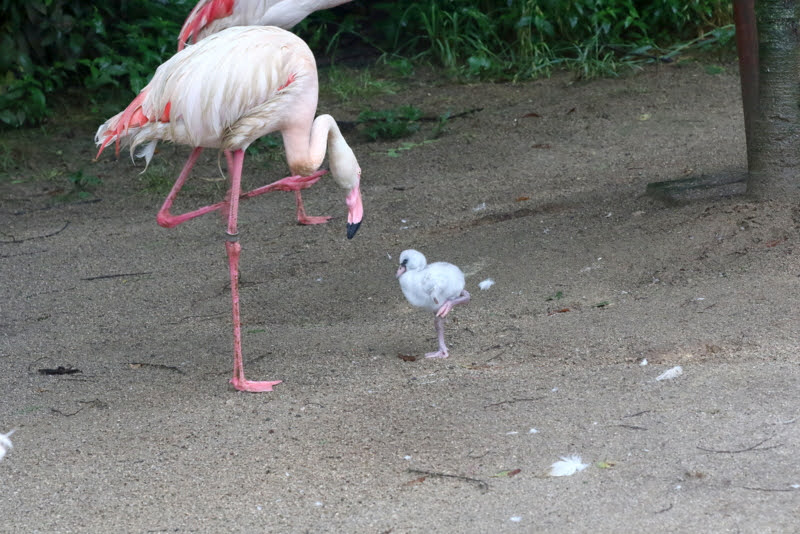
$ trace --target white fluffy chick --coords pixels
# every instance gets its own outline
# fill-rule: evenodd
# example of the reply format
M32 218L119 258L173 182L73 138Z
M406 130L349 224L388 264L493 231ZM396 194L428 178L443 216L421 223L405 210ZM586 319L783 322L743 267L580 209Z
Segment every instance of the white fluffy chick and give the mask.
M454 306L470 302L470 295L465 289L465 281L463 272L455 265L445 262L436 262L428 264L424 254L412 249L401 252L399 259L399 267L396 274L405 297L412 305L435 312L435 328L438 336L439 350L426 354L426 358L447 358L449 354L444 339L444 318Z

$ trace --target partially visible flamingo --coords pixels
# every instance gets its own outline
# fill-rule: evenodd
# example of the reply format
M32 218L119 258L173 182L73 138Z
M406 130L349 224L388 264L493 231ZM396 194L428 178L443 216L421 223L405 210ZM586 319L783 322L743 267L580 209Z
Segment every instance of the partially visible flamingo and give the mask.
M351 0L200 0L188 16L179 34L178 45L179 52L192 39L197 42L210 35L230 27L253 25L260 26L269 25L289 29L296 25L314 11L331 8L350 1Z
M182 50L191 39L197 42L208 36L230 27L239 26L276 26L289 30L314 11L331 8L350 1L351 0L200 0L186 19L178 38L178 51ZM312 186L313 182L298 184L286 184L280 190L294 192L296 204L296 217L299 224L309 225L327 223L331 217L325 216L308 216L305 212L301 190Z
M238 283L238 264L241 247L237 230L238 202L269 191L308 187L326 172L318 170L327 152L332 176L338 184L349 191L346 198L348 209L347 238L353 238L363 217L360 183L361 170L353 153L330 114L314 118L319 93L314 55L300 38L280 28L252 26L229 28L181 51L159 67L151 81L125 110L101 125L95 138L100 154L110 142L130 143L132 155L137 147L144 145L138 154L150 161L158 141L164 140L195 147L158 214L157 221L161 226L172 227L205 213L221 210L228 218L226 246L231 283L234 343L234 370L231 382L236 389L255 392L269 391L281 381L250 381L245 379L242 359ZM168 211L204 147L221 149L226 152L230 177L230 188L225 201L174 216ZM259 137L274 131L282 133L288 163L293 175L242 195L240 184L245 149Z

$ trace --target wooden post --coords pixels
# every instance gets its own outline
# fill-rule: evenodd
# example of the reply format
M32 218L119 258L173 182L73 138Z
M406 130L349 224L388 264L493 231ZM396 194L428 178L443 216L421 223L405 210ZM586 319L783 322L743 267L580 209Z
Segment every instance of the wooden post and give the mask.
M750 163L750 152L752 145L753 126L758 110L758 85L759 81L758 72L758 40L755 9L755 0L734 0L733 4L736 33L736 42L739 61L740 78L748 159L748 167Z

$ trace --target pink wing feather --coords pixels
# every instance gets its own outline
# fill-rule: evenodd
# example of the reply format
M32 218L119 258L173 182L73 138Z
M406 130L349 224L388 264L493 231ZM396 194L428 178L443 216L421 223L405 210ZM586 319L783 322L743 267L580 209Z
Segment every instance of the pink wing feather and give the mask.
M192 37L196 37L202 29L208 25L212 21L229 16L233 13L234 3L235 0L201 0L195 7L187 18L180 32L178 42L178 51L182 50Z

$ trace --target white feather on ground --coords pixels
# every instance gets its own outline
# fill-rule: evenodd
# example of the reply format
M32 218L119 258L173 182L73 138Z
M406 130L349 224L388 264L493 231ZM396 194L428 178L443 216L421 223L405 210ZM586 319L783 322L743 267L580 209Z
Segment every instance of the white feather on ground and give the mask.
M552 465L548 474L553 477L570 476L578 472L583 470L590 465L582 463L581 457L576 455L566 457L561 457L561 460L556 462Z
M682 374L683 370L681 366L676 366L664 372L656 378L657 381L668 380L674 379Z
M495 284L494 280L490 278L487 279L482 281L478 284L480 289L482 290L486 290L488 289Z
M12 430L6 434L0 434L0 462L5 455L13 446L9 437L15 432Z

